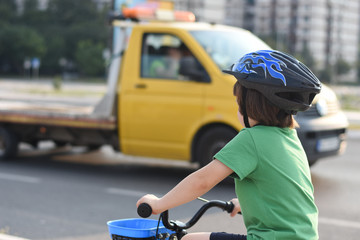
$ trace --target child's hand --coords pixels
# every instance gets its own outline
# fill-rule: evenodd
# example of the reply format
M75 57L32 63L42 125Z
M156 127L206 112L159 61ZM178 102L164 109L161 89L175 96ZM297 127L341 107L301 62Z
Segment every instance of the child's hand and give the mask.
M239 202L237 198L232 198L234 199L230 200L234 205L234 209L233 210L230 214L231 218L232 217L236 216L240 211L241 213L241 210Z
M162 212L158 206L159 206L159 198L154 195L150 194L147 194L138 200L136 205L137 207L142 203L146 203L150 205L152 209L152 214L158 214Z

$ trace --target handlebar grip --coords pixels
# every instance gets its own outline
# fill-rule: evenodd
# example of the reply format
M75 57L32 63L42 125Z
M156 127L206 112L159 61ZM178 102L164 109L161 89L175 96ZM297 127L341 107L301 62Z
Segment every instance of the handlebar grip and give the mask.
M233 203L234 202L229 201L227 202L225 203L227 203L226 206L225 210L229 213L231 213L233 210L235 206ZM242 212L238 212L238 214L242 215Z
M144 218L148 218L152 213L152 209L150 205L146 203L141 203L137 209L137 212L140 217Z
M231 201L227 201L229 202L226 202L225 210L229 213L231 213L233 210L235 206L234 205Z

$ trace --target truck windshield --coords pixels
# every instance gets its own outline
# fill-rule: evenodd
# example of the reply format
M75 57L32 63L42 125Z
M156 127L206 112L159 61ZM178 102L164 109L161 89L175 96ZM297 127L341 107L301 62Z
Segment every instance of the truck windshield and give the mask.
M214 30L208 31L191 31L192 36L196 39L209 55L218 66L221 70L230 68L232 64L245 54L253 51L271 49L267 44L251 33L247 31L235 29L231 31L218 31Z

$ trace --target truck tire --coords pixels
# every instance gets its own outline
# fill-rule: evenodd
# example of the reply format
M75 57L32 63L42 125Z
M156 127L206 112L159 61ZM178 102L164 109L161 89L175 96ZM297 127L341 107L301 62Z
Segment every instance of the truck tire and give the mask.
M68 146L68 142L64 141L62 141L54 140L54 142L56 146L56 147L61 148L66 146L67 144Z
M15 134L12 132L4 128L0 127L0 160L7 160L12 157L14 157L17 155L19 142Z
M101 145L91 144L87 146L87 149L90 151L97 151L103 146Z
M200 168L206 165L212 161L214 155L226 145L237 133L236 131L230 128L226 127L217 127L211 129L207 131L201 136L195 149L195 160L200 164Z

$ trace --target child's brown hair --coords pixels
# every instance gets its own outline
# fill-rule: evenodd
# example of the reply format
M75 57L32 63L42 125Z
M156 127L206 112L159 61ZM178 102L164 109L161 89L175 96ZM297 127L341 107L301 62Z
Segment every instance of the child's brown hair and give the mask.
M298 127L298 124L292 115L286 113L268 101L262 94L257 91L253 89L247 89L247 92L245 102L247 116L252 119L256 121L261 125L268 126L274 126L282 128L294 128ZM241 84L237 81L234 86L234 96L236 96L239 108L239 112L244 115L243 111L241 107L243 97L242 95L243 93Z

